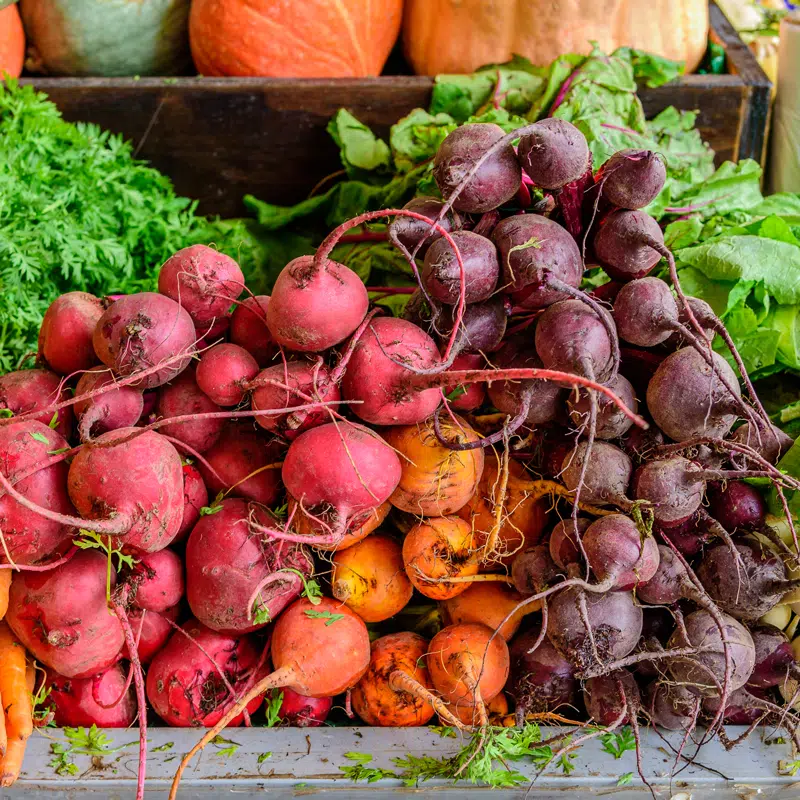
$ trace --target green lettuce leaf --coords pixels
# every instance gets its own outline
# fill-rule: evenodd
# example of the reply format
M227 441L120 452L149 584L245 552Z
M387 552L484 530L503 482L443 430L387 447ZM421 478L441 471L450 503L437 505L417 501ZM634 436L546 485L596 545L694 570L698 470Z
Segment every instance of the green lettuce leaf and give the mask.
M478 115L494 103L514 114L525 115L547 87L547 69L534 66L527 58L516 55L506 64L489 64L469 75L451 75L445 74L436 76L429 110L433 114L446 113L460 123L466 122L472 116Z
M390 166L390 151L388 145L374 134L369 127L362 123L345 109L340 109L328 123L327 130L339 148L341 160L349 177L354 178L365 178L365 174L378 170L387 171Z
M443 112L432 114L418 107L393 125L390 132L390 143L395 166L399 172L406 172L424 161L433 157L440 144L449 133L457 127L455 120L450 115Z
M765 290L780 303L792 305L800 302L800 248L782 241L757 236L735 235L722 237L700 245L679 250L675 254L677 259L684 264L695 267L711 280L730 281L746 280L763 283Z
M760 190L761 168L757 162L747 159L735 164L731 162L724 162L715 172L700 183L696 180L697 176L693 176L693 187L684 193L672 204L664 209L667 213L678 214L696 214L703 219L708 219L715 215L724 215L734 211L748 211L758 206L764 200ZM669 153L665 154L669 164Z

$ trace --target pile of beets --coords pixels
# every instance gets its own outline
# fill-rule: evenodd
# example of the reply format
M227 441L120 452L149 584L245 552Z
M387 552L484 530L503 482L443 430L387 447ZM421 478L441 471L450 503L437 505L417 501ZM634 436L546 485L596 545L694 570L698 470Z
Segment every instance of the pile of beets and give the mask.
M800 557L791 516L784 535L767 525L764 499L748 478L770 481L782 501L800 482L774 466L793 442L770 423L724 327L707 303L685 296L658 223L643 210L664 186L665 164L652 151L619 151L595 174L583 134L567 122L548 118L508 135L493 124L466 124L447 136L434 159L434 175L442 198L417 197L404 208L367 213L335 229L315 253L287 264L268 297L249 293L236 261L200 244L175 253L160 269L158 291L104 298L70 292L51 304L41 328L37 366L0 376L0 565L14 570L6 622L47 674L49 708L57 725L128 726L139 717L143 746L148 708L167 725L209 729L183 764L226 725L249 724L268 690L283 691L282 716L292 724L322 724L336 699L369 725L424 725L435 716L455 727L485 727L493 715L587 715L602 731L641 721L689 734L699 722L728 744L724 723L779 724L800 744L794 712L798 667L786 634L759 621L792 591ZM388 216L388 233L419 280L401 318L371 306L367 286L328 255L347 232ZM429 641L401 613L421 596L437 602L442 629ZM580 287L586 268L600 266L611 281L588 293Z

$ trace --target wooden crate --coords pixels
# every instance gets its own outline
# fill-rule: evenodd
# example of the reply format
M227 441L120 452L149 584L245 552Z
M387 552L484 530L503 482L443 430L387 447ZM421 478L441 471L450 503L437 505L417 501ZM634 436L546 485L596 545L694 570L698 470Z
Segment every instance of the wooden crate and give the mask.
M110 79L50 78L29 81L49 94L69 120L93 121L136 142L136 152L171 177L180 193L200 200L203 212L235 217L243 212L241 197L248 192L274 203L288 204L300 201L319 180L341 168L337 150L324 128L337 109L345 106L384 137L392 124L415 107L427 107L433 82L431 77L391 76L371 79L305 80L248 78ZM683 110L699 110L698 127L717 154L718 160L752 158L762 161L767 137L771 83L717 6L711 3L712 35L727 48L729 75L691 75L656 89L642 89L641 98L649 118L671 105Z

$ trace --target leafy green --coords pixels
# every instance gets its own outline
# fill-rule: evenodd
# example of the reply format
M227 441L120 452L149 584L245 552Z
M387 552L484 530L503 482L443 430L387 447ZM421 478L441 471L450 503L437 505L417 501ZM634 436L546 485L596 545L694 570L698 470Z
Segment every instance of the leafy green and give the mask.
M616 782L616 786L621 786L630 785L632 781L633 777L633 772L628 772L621 775Z
M394 759L394 763L403 770L399 776L407 786L413 787L429 779L463 780L475 784L484 784L494 787L514 787L529 781L524 775L511 767L508 763L528 760L538 768L543 769L550 765L555 755L551 747L538 745L542 736L537 724L528 722L521 728L506 728L492 727L486 733L485 741L479 736L474 736L454 757L438 759L432 756L408 756ZM574 768L572 762L573 754L559 759L559 768L568 775ZM565 745L569 743L568 737L563 740ZM442 735L447 735L448 729L444 729Z
M343 619L345 615L331 612L326 610L306 609L304 613L308 618L315 619L326 619L325 626L329 627L339 620Z
M225 758L233 755L240 749L241 745L231 740L225 738L220 735L216 735L210 742L217 750L217 755Z
M390 165L390 151L385 142L375 136L368 126L364 125L345 109L340 109L328 123L327 130L340 150L340 156L345 170L350 177L363 177L365 173L377 170L388 169Z
M745 161L737 165L723 164L705 185L686 193L680 200L681 206L666 210L690 215L667 225L664 239L672 248L676 258L680 279L685 292L707 301L726 326L749 371L759 376L787 369L800 370L800 229L793 224L800 209L800 197L786 193L763 199L759 187L760 169L755 162ZM719 338L714 347L733 364L732 358Z
M51 744L50 749L54 757L49 764L60 776L73 776L79 773L79 769L72 759L76 756L84 755L100 757L117 752L137 744L137 742L130 742L115 748L110 747L112 741L103 731L98 729L96 725L92 725L88 730L83 727L74 728L66 727L61 729L66 739L66 743L58 742Z
M354 765L344 766L339 767L340 771L348 778L354 782L364 781L371 784L384 779L395 779L399 776L394 772L374 767L368 766L373 760L372 755L351 751L344 754L346 758L354 762Z
M616 759L620 759L625 752L636 749L636 740L630 727L626 726L615 732L608 732L603 734L599 737L603 750L611 755Z
M169 179L133 156L133 145L95 125L65 122L55 105L32 87L0 82L0 316L0 369L13 369L21 355L35 349L39 324L48 305L64 291L83 290L101 295L153 289L158 268L175 251L195 242L214 243L218 249L240 258L247 280L259 272L262 263L251 259L255 252L250 246L242 247L249 222L210 220L196 214L196 204L176 194Z
M272 689L265 706L265 726L270 728L279 725L282 720L280 712L283 702L284 696L283 692L278 689Z
M401 173L409 170L432 157L445 137L457 127L454 117L444 112L434 114L417 107L391 127L390 134L390 144L396 170Z
M516 55L506 64L491 64L480 68L472 75L452 75L444 74L436 76L431 100L430 111L435 114L445 112L461 124L471 117L480 114L486 106L495 103L513 113L521 115L525 114L546 89L548 84L548 70L534 66L526 58ZM583 60L580 55L571 58Z

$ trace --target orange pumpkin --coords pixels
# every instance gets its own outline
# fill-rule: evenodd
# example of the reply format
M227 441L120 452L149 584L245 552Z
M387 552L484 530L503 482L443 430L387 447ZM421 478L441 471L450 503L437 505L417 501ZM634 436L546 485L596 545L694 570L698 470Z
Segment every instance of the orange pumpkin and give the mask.
M515 53L526 57L538 65L546 65L561 54L574 52L589 53L591 41L595 41L608 53L621 46L633 47L685 62L687 73L696 69L706 49L709 19L708 0L653 0L647 3L630 0L467 0L406 0L403 37L406 56L417 74L459 73L470 72L484 64L508 61Z
M193 0L189 24L191 48L196 67L201 74L211 76L261 76L307 78L360 77L379 75L398 35L402 14L402 0Z
M10 77L19 77L23 68L25 49L25 42L22 24L16 5L12 4L0 10L0 80L6 72Z

